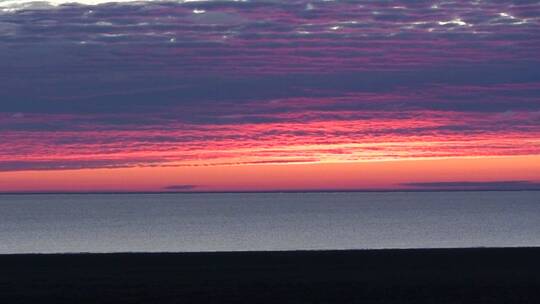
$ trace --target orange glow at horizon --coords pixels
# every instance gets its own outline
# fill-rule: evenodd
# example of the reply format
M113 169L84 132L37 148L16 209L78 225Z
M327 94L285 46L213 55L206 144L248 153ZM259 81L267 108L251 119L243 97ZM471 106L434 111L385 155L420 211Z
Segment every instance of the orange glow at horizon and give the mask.
M93 14L75 13L70 5L36 9L32 6L14 7L0 13L0 23L9 22L7 33L0 24L0 36L8 47L0 46L0 70L4 70L0 98L0 192L65 192L228 191L436 189L540 190L540 17L540 3L509 1L463 1L433 9L429 3L400 1L325 1L307 14L308 0L288 1L257 1L257 5L232 1L208 0L195 5L209 13L193 15L194 0L163 5L141 3L142 7L99 5L92 6Z
M68 192L117 191L163 191L174 190L199 191L262 191L285 190L351 190L374 189L407 189L406 183L468 181L494 182L499 181L523 181L540 182L540 155L526 156L457 158L335 163L238 165L222 166L138 167L127 168L26 171L0 172L0 192L31 192L64 191Z

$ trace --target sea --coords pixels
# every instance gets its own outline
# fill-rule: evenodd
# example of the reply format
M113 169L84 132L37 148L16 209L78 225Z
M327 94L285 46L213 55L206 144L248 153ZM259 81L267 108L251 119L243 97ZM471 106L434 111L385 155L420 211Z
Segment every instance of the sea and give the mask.
M369 192L287 193L105 194L58 194L0 195L0 254L19 253L175 252L307 250L410 248L516 247L540 246L540 191L467 191L463 192Z

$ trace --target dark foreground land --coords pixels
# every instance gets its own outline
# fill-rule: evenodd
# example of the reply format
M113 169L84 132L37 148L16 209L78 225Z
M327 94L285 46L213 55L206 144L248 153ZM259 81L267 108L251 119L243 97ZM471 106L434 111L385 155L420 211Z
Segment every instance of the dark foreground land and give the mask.
M0 303L438 303L540 303L540 248L515 249L462 249L414 250L334 251L226 253L144 254L15 255L0 255Z

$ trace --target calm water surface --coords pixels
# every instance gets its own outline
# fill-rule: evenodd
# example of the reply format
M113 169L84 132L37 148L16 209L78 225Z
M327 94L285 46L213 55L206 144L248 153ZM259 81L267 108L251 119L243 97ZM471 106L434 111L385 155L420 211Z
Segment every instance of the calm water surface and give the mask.
M540 192L518 192L349 193L187 194L124 194L82 195L0 195L0 253L98 252L155 251L209 251L388 248L410 248L500 246L540 246Z

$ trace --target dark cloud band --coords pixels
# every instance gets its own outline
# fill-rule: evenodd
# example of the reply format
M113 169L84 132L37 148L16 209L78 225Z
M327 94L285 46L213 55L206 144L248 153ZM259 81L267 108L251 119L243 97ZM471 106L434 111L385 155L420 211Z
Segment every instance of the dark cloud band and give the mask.
M357 161L408 158L518 155L540 154L540 4L536 1L449 1L437 4L426 1L201 1L113 3L96 5L11 1L0 3L0 171L168 165L239 164L334 161Z

